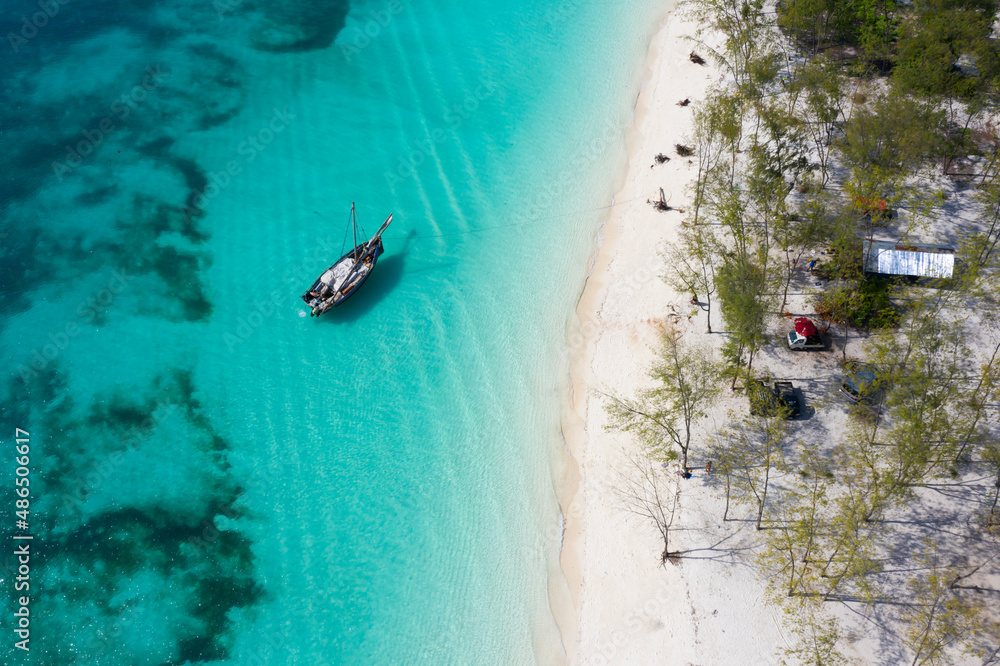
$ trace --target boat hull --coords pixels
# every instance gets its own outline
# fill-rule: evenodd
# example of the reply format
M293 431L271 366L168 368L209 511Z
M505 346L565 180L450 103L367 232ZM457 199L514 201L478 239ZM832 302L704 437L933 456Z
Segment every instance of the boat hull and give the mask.
M358 245L340 258L325 271L302 296L302 300L311 307L313 316L320 316L328 310L342 304L356 292L367 280L384 250L380 237L371 247L366 249L367 243ZM343 278L337 285L324 281L324 277L335 274L337 267L348 262L352 264ZM332 293L332 297L318 298L319 295L324 293L324 287Z
M347 287L342 287L341 292L339 297L335 299L334 307L340 305L356 292L364 282L368 279L384 249L382 245L381 239L379 239L376 245L372 248L370 253L371 259L371 264L368 270L364 272L349 283Z

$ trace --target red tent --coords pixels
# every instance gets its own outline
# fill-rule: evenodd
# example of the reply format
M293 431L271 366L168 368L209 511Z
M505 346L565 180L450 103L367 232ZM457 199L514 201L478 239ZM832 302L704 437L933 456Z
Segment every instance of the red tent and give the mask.
M817 330L814 324L807 318L803 317L799 317L794 320L795 330L800 336L808 337L817 335Z

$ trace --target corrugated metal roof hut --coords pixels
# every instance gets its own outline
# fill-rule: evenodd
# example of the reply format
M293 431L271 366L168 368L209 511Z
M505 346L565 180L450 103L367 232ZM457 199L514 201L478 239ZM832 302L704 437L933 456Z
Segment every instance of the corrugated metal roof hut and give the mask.
M951 278L954 270L955 249L930 245L925 245L863 240L864 272L892 275L903 275L930 278Z

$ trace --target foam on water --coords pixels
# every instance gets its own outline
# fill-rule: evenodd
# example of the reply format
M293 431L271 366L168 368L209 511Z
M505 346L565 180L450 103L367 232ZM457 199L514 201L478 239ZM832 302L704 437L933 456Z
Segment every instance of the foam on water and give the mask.
M9 370L0 422L33 432L34 543L32 660L40 664L276 663L546 663L561 650L546 591L560 541L549 456L559 440L559 395L565 379L565 330L586 269L586 258L624 160L623 138L658 3L425 2L239 2L232 0L67 3L30 39L9 40L0 56L3 153L0 356ZM364 287L345 305L319 319L303 318L298 294L340 254L351 200L369 234L393 211L383 258ZM34 3L5 6L0 18L15 35Z

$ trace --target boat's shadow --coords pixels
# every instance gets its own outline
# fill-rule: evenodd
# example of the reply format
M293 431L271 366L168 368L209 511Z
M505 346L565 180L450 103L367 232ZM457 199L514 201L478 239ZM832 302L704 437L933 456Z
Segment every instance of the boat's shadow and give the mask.
M400 284L404 272L405 256L403 251L381 259L363 285L346 301L320 319L321 322L340 323L351 323L363 317L389 295Z
M354 295L341 305L321 317L319 321L329 324L350 324L364 317L384 300L402 281L409 249L415 236L415 232L411 230L404 245L398 252L380 259L370 276ZM416 274L432 271L452 269L457 266L457 262L451 261L441 263L427 264L408 271L411 277Z

